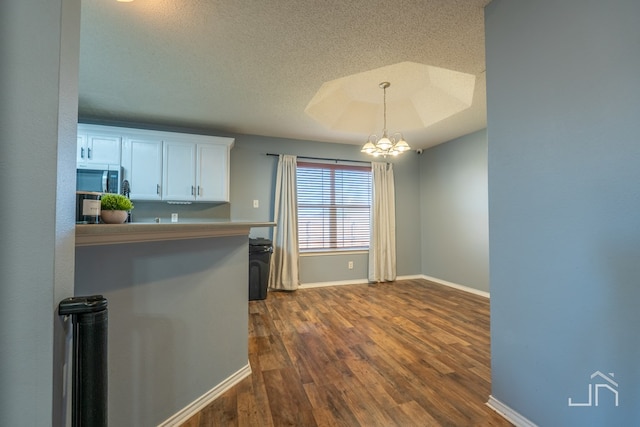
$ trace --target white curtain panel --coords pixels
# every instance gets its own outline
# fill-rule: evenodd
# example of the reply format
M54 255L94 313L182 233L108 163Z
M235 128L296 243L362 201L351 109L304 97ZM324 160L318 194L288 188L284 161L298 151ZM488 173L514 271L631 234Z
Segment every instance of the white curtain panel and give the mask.
M377 162L372 162L372 172L373 190L371 220L371 235L369 253L369 263L368 281L373 282L392 281L396 279L396 248L395 225L395 201L394 180L392 164Z
M274 215L276 224L273 234L273 244L274 250L270 262L269 289L295 291L299 286L298 235L297 224L298 220L297 209L296 168L296 156L286 155L280 155L278 164L275 193Z

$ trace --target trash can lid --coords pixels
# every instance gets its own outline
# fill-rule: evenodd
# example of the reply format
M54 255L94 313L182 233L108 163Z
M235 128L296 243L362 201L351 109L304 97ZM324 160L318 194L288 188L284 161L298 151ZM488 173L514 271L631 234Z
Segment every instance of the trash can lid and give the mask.
M270 239L262 238L250 238L249 241L249 245L254 246L270 246L272 245L272 241Z
M64 315L79 314L95 312L106 310L107 304L107 300L101 295L92 295L94 296L73 297L67 298L59 303L59 315L62 316Z

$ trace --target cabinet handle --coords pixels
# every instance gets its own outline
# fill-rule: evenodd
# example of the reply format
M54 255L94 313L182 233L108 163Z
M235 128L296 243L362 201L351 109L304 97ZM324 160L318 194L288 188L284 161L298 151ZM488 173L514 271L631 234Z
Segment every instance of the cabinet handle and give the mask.
M83 160L84 158L84 149L82 146L81 151L81 156L80 156Z
M157 184L157 195L160 195L160 186L161 185Z
M198 196L202 196L202 193L201 188L202 187L198 186Z
M87 159L91 159L91 148L87 148Z
M195 187L193 186L191 186L191 195L195 195Z

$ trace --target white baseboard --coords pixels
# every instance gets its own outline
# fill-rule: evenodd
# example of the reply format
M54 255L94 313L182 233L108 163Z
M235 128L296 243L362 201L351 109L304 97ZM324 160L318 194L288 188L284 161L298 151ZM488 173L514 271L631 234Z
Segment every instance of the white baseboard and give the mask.
M425 276L420 274L416 275L397 276L396 281L405 280L410 280L421 279L425 278Z
M364 279L338 281L318 282L301 284L298 289L304 289L320 287L334 286L349 285L369 283L366 278Z
M157 426L159 427L169 427L181 425L208 405L225 392L251 374L251 368L249 362L247 365L242 368L219 384L213 388L171 417Z
M420 278L440 284L454 288L488 298L490 298L490 292L483 291L473 288L457 284L436 278L425 275L421 275Z
M336 286L347 285L362 284L369 283L368 278L364 278L360 279L340 281L333 281L323 282L309 283L301 284L298 289L314 288L319 287ZM421 275L412 275L410 276L397 276L396 281L402 280L419 279L425 277Z
M464 291L488 298L490 297L489 292L482 291L477 289L457 284L422 274L416 275L397 276L396 281L422 279ZM367 278L350 280L340 281L333 281L309 283L300 284L299 289L307 289L312 288L334 286L349 285L369 283Z
M537 427L537 425L515 411L500 401L496 399L492 396L489 396L489 401L485 404L488 406L517 427Z

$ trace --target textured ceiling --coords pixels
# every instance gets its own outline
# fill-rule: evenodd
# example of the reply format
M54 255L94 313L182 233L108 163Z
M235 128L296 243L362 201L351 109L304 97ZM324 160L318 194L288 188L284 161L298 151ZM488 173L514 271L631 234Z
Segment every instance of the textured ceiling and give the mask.
M405 0L389 1L367 0L269 0L135 0L131 3L119 3L114 0L82 0L79 115L85 118L180 126L250 134L362 145L369 133L381 132L382 118L374 128L358 132L333 130L305 114L305 109L325 82L403 62L412 62L470 74L477 77L471 107L427 127L405 131L388 122L389 129L402 130L412 148L425 148L486 127L486 110L483 7L491 0ZM377 83L371 88L372 96L381 96Z

